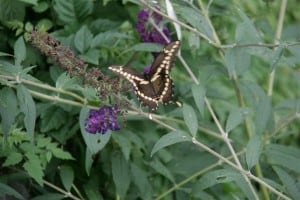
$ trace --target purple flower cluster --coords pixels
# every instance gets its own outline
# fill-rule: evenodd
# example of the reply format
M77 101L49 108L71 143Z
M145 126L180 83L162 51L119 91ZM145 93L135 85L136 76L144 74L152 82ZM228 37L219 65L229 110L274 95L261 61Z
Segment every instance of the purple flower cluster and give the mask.
M91 110L90 109L88 118L86 118L85 123L85 130L90 133L94 134L98 133L105 134L108 130L117 131L115 130L120 130L120 126L118 123L117 118L117 114L120 114L121 111L117 105L113 105L115 106L103 106L98 110Z
M160 31L166 35L169 40L170 40L170 32L168 28L164 25L162 20L162 16L155 12L151 13L150 14L148 9L142 9L138 14L138 21L136 25L137 30L141 37L143 42L159 43L165 45L169 42L161 35ZM153 21L159 28L161 30L159 31L149 23L149 20L153 20Z

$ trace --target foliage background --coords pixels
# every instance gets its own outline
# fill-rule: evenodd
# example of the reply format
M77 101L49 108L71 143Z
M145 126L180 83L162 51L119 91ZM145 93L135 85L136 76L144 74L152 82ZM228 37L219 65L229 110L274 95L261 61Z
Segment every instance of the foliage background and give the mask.
M232 199L297 199L300 195L299 119L300 105L299 93L300 81L300 42L300 17L298 1L260 1L239 1L235 0L195 1L176 0L172 1L159 1L161 12L167 14L166 8L175 10L182 34L182 44L181 53L172 71L172 77L175 83L176 98L182 102L183 108L173 105L161 106L151 121L131 93L126 96L135 109L128 111L120 131L99 135L92 135L84 132L83 123L89 108L96 108L109 102L99 101L92 88L83 87L79 80L71 78L50 59L38 52L28 41L28 33L34 27L41 31L46 31L91 66L97 66L106 74L113 76L107 69L111 64L125 64L134 53L139 53L131 65L134 69L142 71L152 60L151 51L162 47L141 43L135 28L137 11L150 5L148 1L80 0L0 0L0 68L1 160L0 198L27 199ZM173 23L174 17L165 19L172 31L173 40L178 36Z

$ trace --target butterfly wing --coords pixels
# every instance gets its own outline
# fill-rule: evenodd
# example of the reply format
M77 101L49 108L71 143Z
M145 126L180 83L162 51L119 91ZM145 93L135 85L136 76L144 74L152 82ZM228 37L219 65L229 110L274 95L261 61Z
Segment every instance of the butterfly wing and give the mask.
M156 77L154 76L162 72L163 73L170 74L168 72L170 71L176 56L178 51L180 47L180 41L174 41L165 46L161 52L158 55L151 66L150 73L149 71L149 76Z
M138 99L144 106L148 106L151 110L153 110L157 109L158 105L158 100L155 99L156 95L155 89L151 85L150 81L146 80L143 76L137 73L130 68L121 66L111 66L108 68L117 74L123 77L127 80L133 85L135 94L136 94Z

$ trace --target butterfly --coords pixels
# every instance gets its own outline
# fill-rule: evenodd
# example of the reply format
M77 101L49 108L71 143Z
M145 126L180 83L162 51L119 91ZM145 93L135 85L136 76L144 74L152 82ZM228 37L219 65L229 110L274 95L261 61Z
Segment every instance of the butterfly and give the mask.
M153 111L158 108L158 103L160 102L166 105L172 101L173 95L173 82L169 75L174 61L177 53L180 47L180 41L175 41L166 45L161 51L156 58L152 64L149 72L142 74L136 72L132 69L128 67L120 66L110 66L109 69L118 75L124 78L128 81L133 85L134 91L137 96L138 100L145 106L149 107Z

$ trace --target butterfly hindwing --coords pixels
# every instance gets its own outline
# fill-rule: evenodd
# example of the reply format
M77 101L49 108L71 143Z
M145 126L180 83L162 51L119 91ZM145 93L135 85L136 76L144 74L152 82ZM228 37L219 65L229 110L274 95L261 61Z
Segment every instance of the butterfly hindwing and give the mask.
M158 102L163 102L161 103L167 104L171 102L173 97L173 82L169 75L173 62L180 46L180 41L174 41L165 46L163 50L159 54L156 58L151 66L150 72L143 75L136 72L130 68L121 66L113 66L109 67L110 70L123 77L130 82L133 86L136 94L139 100L143 105L148 106L152 110L156 110L158 106Z

